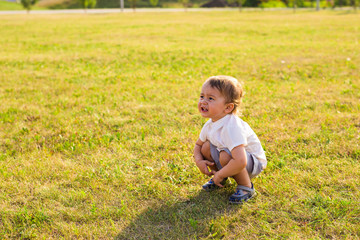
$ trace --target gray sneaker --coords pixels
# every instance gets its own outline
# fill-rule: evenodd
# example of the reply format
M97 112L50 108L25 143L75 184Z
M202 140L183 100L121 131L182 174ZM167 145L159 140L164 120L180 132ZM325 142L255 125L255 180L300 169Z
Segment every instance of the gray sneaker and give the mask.
M252 182L251 184L251 188L246 187L241 185L238 185L234 194L230 196L229 201L231 203L236 204L240 204L254 197L256 194L253 184Z

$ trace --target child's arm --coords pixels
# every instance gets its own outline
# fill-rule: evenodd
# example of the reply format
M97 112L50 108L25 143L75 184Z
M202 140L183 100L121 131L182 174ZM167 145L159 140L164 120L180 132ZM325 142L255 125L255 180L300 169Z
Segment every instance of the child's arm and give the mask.
M224 166L223 167L220 171L214 172L214 175L213 180L216 185L221 186L220 182L224 179L224 178L233 176L239 173L242 169L246 167L247 163L247 158L245 149L244 145L240 145L236 147L231 151L231 153L233 158Z
M195 145L194 150L194 156L195 162L200 171L204 174L210 176L214 174L211 172L209 172L208 166L210 166L214 165L214 163L204 159L203 155L201 153L201 148L204 143L199 139L198 139Z

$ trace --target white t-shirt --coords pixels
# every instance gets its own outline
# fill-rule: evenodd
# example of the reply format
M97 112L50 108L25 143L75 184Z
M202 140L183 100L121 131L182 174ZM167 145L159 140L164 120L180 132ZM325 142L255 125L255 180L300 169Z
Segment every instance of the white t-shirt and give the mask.
M242 120L237 116L233 114L229 114L215 122L210 119L205 123L201 131L200 135L200 139L203 143L207 140L211 142L219 151L223 150L227 148L231 151L236 147L240 145L244 145L246 151L250 153L256 157L262 164L264 169L267 164L265 153L257 136L247 123Z

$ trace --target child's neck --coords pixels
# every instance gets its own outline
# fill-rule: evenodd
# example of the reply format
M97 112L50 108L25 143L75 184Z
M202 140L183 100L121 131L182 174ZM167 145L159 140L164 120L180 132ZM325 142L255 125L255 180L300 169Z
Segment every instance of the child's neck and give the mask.
M230 114L227 114L215 120L214 119L210 119L213 121L211 122L216 122L226 117L227 116L232 114L233 113L228 113Z

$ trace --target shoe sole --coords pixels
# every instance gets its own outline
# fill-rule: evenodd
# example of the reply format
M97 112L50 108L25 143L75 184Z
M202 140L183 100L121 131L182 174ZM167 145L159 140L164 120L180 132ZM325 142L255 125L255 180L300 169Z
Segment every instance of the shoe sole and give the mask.
M256 192L248 198L244 199L240 199L239 201L231 201L229 198L229 203L232 204L242 204L252 199L256 196Z

